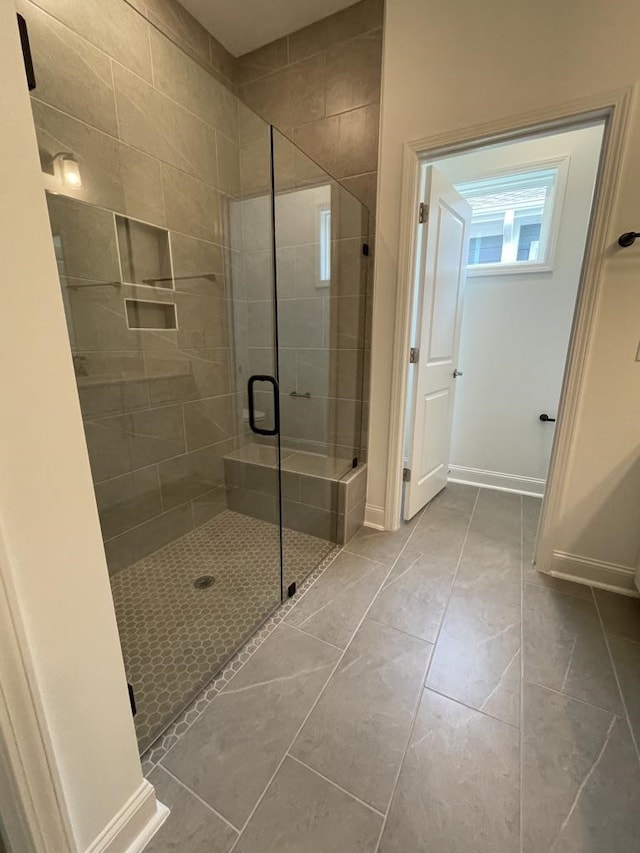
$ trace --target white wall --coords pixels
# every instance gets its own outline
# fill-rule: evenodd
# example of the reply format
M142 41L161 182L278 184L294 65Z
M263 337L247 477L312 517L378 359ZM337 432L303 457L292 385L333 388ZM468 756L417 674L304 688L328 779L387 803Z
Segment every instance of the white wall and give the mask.
M15 620L23 627L25 646L23 650L39 705L54 771L59 780L62 800L77 852L86 850L118 815L125 821L111 851L123 850L157 815L153 789L142 778L93 491L48 220L34 129L18 39L13 0L0 0L0 256L2 260L2 310L0 314L0 568L2 584L12 592Z
M384 52L380 168L377 220L368 506L385 507L390 392L400 211L402 143L574 101L616 89L637 86L640 81L640 18L636 0L572 0L562 3L552 0L531 3L493 0L477 3L455 0L387 0ZM640 363L635 361L640 333L640 247L618 251L614 246L619 233L640 227L640 117L635 97L608 232L611 249L605 257L593 335L569 468L564 482L556 549L588 559L635 567L640 545Z
M469 275L466 284L459 364L465 375L457 382L452 439L450 479L543 494L555 428L539 421L539 413L557 414L567 350L598 164L603 130L603 124L488 148L437 161L436 167L453 183L477 180L503 169L517 169L553 158L569 157L566 191L556 202L561 218L552 272L528 272L512 275Z

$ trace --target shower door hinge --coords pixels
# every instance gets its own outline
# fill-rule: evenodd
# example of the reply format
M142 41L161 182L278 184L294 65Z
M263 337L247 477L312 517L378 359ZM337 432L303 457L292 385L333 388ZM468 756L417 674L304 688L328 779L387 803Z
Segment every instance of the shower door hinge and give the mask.
M411 480L411 470L408 468L403 468L403 482L410 482Z
M416 347L410 347L410 364L417 364L419 360L420 350Z
M368 243L363 243L362 246L362 252L363 256L369 256L370 252L370 248Z
M29 91L36 89L36 81L34 68L27 25L26 21L21 14L17 14L17 21L25 70Z
M428 204L421 202L419 205L419 223L422 224L426 223L428 218L429 208Z
M137 713L137 707L134 693L132 685L129 683L127 683L132 716L135 717Z

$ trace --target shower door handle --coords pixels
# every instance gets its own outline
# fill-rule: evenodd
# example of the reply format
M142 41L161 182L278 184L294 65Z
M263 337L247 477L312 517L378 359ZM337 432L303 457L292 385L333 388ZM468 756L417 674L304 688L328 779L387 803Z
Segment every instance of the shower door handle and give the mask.
M274 436L278 434L280 429L279 388L277 380L272 375L261 375L257 374L251 376L248 381L248 393L249 425L251 430L258 435L270 436ZM254 391L254 386L256 382L267 382L271 384L273 388L274 412L274 425L272 429L264 429L256 426L255 414Z

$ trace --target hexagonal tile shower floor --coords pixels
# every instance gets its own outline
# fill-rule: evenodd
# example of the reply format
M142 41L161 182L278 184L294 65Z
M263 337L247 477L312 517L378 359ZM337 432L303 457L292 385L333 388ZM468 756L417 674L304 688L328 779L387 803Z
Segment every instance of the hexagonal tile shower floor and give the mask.
M278 528L272 524L227 510L174 542L112 576L111 584L127 676L134 689L138 712L135 721L140 752L144 751L207 684L280 602L279 547ZM335 544L294 530L284 529L285 587L294 579L299 585Z

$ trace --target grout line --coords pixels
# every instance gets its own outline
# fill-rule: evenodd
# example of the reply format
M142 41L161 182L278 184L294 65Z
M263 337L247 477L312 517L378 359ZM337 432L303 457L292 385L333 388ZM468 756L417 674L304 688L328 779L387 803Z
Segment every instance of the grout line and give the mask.
M174 780L178 784L188 792L211 812L237 833L240 831L227 819L187 785L178 777L163 765L157 765L156 768L164 772Z
M433 640L427 640L423 637L417 635L397 627L397 626L387 623L369 616L368 619L373 622L382 626L398 632L406 636L421 642L432 647L432 650L436 648ZM378 592L382 592L385 590L381 590Z
M524 580L523 583L523 587L531 587L549 592L584 601L589 602L593 599L593 595L591 599L563 589L557 589L553 587ZM593 590L592 586L588 584L580 584L576 583L575 585L582 588L587 588ZM563 578L556 578L556 580L567 580ZM547 577L553 578L553 575L547 575ZM568 583L572 583L572 581L567 581Z
M474 504L469 516L469 519L456 564L449 589L447 600L440 622L434 644L434 652L431 657L425 678L424 685L426 687L432 664L445 620L458 576L463 554L466 546L471 526L476 510L480 494L480 490L478 487Z
M523 755L524 741L524 678L525 674L524 645L524 563L525 559L524 550L524 501L522 495L520 500L521 506L520 518L521 536L521 561L520 606L520 698L519 721L519 843L520 853L524 853L523 799L524 767Z
M288 751L285 757L287 757L299 764L309 771L345 794L370 810L380 817L384 817L384 814L374 807L338 784L289 752Z
M621 719L625 719L624 713L616 712L602 706L594 704L570 694L561 692L557 689L533 680L527 680L526 684L534 686L553 693L565 699L565 700L574 701L586 706Z
M424 693L424 685L435 649L433 645L427 658L412 714L406 741L391 790L379 834L374 853L376 853L379 849L394 799L399 780L413 736L414 731L422 701Z
M388 570L352 634L347 645L335 664L326 681L295 734L283 756L254 806L242 828L240 835L227 853L232 853L242 837L245 830L257 811L269 788L298 737L323 695L345 656L354 638L364 621L376 598L394 567L406 548L414 531L412 531L407 540L403 545L399 553L391 566L387 566Z
M411 742L424 692L426 682L434 655L451 594L466 541L479 496L479 489L469 516L469 521L456 566L456 570L452 579L446 606L443 611L435 643L432 646L426 664L412 717L407 739L390 794L386 811L375 848L376 853L379 849L395 795L398 783ZM400 553L396 561L398 561L411 541L413 536L425 514L424 510L422 516L416 523ZM380 589L374 599L379 595Z
M598 604L595 592L593 594L594 602L609 657L618 689L627 724L630 732L635 751L640 762L640 745L635 735L634 729L631 723L627 705L617 671L613 655Z
M501 724L509 727L517 731L519 731L518 725L506 721L487 712L446 694L434 688L425 686L423 692L427 691L442 697L449 701L466 708L471 711L493 720Z
M281 624L285 624L287 628L290 628L304 635L320 642L329 647L342 653L343 649L306 631L286 621L284 618Z

